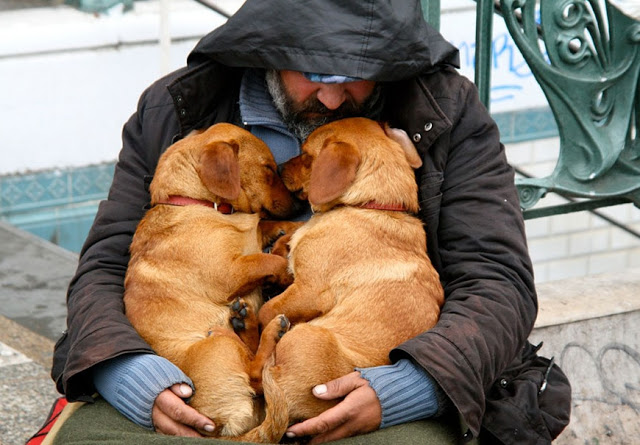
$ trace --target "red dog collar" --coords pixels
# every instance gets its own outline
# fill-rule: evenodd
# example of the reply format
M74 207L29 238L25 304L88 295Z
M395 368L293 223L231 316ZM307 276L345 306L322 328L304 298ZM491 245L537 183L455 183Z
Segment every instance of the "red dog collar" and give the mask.
M205 200L201 200L177 195L170 195L167 201L156 203L159 205L171 205L178 206L197 205L201 205L207 207L212 208L220 213L225 214L230 214L234 213L234 209L232 205L227 203L217 203Z

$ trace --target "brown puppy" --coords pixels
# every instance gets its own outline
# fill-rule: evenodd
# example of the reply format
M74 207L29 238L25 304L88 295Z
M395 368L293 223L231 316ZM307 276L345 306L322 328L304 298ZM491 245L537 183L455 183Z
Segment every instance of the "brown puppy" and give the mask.
M286 413L287 422L277 423L269 418L259 427L270 440L278 441L290 423L316 416L337 402L317 400L312 394L312 387L352 372L355 367L369 367L389 364L388 353L397 345L429 329L436 323L444 297L439 277L426 254L426 237L421 220L414 216L418 210L417 187L413 169L422 165L419 155L405 133L364 118L351 118L324 125L311 134L303 147L304 154L284 165L282 176L289 188L307 196L315 213L310 220L293 234L290 240L290 268L294 275L294 283L280 295L265 303L259 313L260 324L269 327L279 322L277 314L286 314L293 326L275 346L275 364L264 368L264 394L275 384L282 397L266 407L268 412Z
M154 350L178 366L193 380L196 391L190 404L215 422L217 435L236 436L259 424L263 416L261 404L249 382L248 369L259 340L257 312L262 302L260 285L268 278L286 286L291 280L284 257L262 253L263 244L276 237L279 230L289 228L288 223L264 222L259 226L260 216L289 217L295 201L277 174L277 166L267 146L247 131L229 124L217 124L204 131L188 137L172 145L161 157L150 186L152 207L139 224L131 245L131 257L125 280L125 301L126 314L135 328ZM242 340L235 334L231 322L234 317ZM278 339L277 326L272 338Z

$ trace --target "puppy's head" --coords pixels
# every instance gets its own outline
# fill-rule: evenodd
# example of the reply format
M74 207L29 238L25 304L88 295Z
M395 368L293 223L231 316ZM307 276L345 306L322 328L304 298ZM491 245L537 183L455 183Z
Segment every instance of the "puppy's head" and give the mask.
M323 126L314 131L303 145L303 153L285 164L282 170L282 177L287 187L301 198L307 198L315 211L325 211L337 205L360 205L373 201L386 205L400 205L412 212L418 212L417 186L413 170L423 164L414 146L404 132L365 118L350 118L333 122Z
M261 140L242 128L226 123L221 123L211 126L206 130L193 133L169 147L160 159L150 187L152 204L166 200L171 195L176 195L219 203L223 202L231 204L237 211L247 213L259 213L263 217L271 216L281 218L289 217L294 210L295 200L282 181L277 172L277 165L268 147Z

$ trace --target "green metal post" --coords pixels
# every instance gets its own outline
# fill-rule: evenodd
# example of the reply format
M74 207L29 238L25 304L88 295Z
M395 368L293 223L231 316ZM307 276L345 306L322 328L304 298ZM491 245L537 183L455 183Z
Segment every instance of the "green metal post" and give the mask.
M424 18L429 24L437 30L439 30L440 26L440 0L421 0L421 4Z
M476 42L475 55L476 59L475 64L475 83L479 91L480 99L488 110L490 106L491 74L492 52L492 40L494 0L476 0Z

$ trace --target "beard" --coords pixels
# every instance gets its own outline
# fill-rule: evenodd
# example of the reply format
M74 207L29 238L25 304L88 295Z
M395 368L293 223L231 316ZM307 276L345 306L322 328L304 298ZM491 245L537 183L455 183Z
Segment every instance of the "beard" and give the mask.
M287 128L303 142L316 128L333 121L350 117L365 117L378 121L381 115L384 102L380 84L376 84L372 92L360 105L349 97L336 110L330 110L313 95L301 103L296 103L287 92L278 72L274 70L267 70L265 76L266 83L274 104L280 113Z

